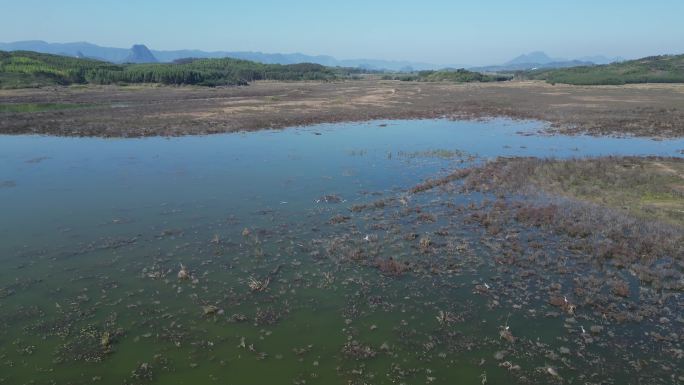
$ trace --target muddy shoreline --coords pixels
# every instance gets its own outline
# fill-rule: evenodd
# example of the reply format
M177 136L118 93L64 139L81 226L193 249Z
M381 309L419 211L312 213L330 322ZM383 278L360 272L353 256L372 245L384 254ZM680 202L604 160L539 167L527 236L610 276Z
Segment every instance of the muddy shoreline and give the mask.
M290 127L314 124L383 119L423 119L430 118L475 119L498 117L539 120L549 122L548 132L569 134L614 135L632 135L657 138L684 137L684 85L661 84L584 87L548 84L540 82L512 82L492 84L462 84L364 80L337 82L258 82L246 87L215 88L130 86L64 87L0 91L0 104L17 108L0 113L0 134L42 134L59 136L128 137L198 135ZM39 111L19 112L24 105L38 106ZM44 111L40 111L40 105L51 105Z

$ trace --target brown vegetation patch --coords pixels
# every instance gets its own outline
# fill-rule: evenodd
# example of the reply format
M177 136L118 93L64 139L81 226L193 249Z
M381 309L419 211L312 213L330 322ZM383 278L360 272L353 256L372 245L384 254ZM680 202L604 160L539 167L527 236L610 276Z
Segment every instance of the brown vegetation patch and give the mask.
M617 210L626 211L641 218L656 219L684 226L684 195L681 189L684 184L684 158L673 158L604 157L598 158L563 160L528 158L500 158L474 170L464 181L464 189L498 193L510 191L529 194L541 191L554 195L558 195L611 207ZM544 215L536 209L531 208L529 213L521 212L521 217Z

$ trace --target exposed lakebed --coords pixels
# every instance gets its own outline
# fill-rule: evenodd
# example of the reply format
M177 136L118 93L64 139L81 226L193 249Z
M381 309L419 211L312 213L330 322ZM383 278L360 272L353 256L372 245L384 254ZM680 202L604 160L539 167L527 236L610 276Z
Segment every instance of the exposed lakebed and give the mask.
M430 120L332 124L283 130L195 137L128 139L61 138L38 136L2 136L0 145L0 384L110 384L165 383L181 384L480 383L537 382L622 383L641 378L653 383L680 382L683 332L681 273L673 260L667 286L639 281L629 267L597 262L561 234L515 223L494 233L471 213L504 198L447 187L409 193L418 184L498 156L575 157L603 155L646 155L681 156L684 140L655 141L641 138L610 138L535 135L542 123L501 120L474 122Z

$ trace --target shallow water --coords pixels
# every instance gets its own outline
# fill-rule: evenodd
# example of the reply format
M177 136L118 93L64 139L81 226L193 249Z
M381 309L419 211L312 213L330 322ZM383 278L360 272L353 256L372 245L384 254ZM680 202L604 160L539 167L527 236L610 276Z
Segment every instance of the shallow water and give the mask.
M403 239L405 233L427 234L456 222L439 216L443 202L466 204L482 197L432 192L411 198L411 203L440 217L433 223L410 222L391 206L368 213L349 212L350 206L405 195L409 187L457 168L498 156L577 157L599 155L680 155L684 141L529 135L541 129L541 123L500 120L465 122L431 120L333 124L283 130L198 137L130 139L61 138L37 136L4 136L0 140L0 384L167 383L171 384L358 383L480 383L485 372L489 383L517 381L562 381L544 369L553 365L565 380L586 381L582 368L592 367L572 349L567 358L540 357L509 346L499 337L500 326L509 325L519 339L555 350L572 344L565 319L528 316L549 310L542 297L530 297L519 307L513 298L492 299L473 293L474 284L495 280L490 248L482 246L476 227L451 226L448 243L457 239L469 247L458 252L442 250L421 257L415 241ZM386 276L373 266L373 258L427 258L453 266L452 273L433 275L421 271L399 277ZM591 357L601 357L605 368L592 381L621 378L632 360L658 358L666 353L644 352L622 360L612 357L609 345L598 343L590 349ZM615 328L621 346L627 346L641 326ZM503 368L493 354L505 350L507 360L522 367L519 373ZM253 292L248 286L250 277L270 283L265 290ZM459 321L438 322L439 310L461 316ZM355 262L344 256L357 251L372 258ZM191 280L177 278L181 263L189 268ZM338 225L329 222L336 214L350 217ZM663 374L653 369L656 376L682 375L680 368ZM205 316L203 306L216 306Z

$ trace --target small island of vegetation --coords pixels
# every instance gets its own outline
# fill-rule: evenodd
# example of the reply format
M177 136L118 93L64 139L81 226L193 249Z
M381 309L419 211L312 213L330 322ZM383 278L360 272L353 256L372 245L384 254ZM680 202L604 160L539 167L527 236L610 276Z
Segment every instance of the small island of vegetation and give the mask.
M454 70L446 69L445 70L431 71L421 71L413 73L385 75L382 79L389 80L414 81L427 82L451 82L460 83L483 82L490 82L511 80L512 76L501 74L490 75L463 69Z

